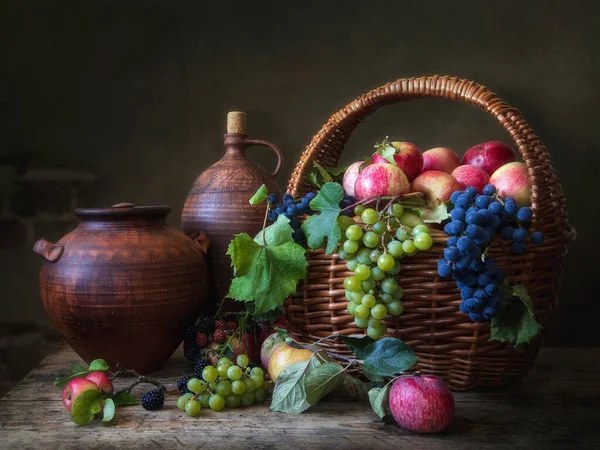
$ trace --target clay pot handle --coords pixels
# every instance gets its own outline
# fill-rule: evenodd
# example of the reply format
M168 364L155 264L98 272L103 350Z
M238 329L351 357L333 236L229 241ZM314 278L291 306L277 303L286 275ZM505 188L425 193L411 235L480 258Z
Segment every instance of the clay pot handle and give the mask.
M44 239L40 239L34 244L33 251L39 255L43 258L50 262L56 262L62 255L64 250L63 246L59 244L53 243Z
M198 232L200 233L195 233L189 236L193 241L199 248L203 254L206 254L211 244L210 240L207 235L207 234L203 232Z
M245 143L247 147L254 146L265 146L271 148L276 154L278 159L277 164L275 170L270 174L275 177L281 168L283 158L281 150L274 144L270 142L262 140L250 139L245 139Z

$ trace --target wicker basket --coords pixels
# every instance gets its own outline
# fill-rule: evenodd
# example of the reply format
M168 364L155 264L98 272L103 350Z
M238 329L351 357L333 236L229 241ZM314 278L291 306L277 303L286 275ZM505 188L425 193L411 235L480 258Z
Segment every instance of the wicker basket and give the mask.
M313 159L329 166L335 166L349 137L357 125L383 106L398 102L424 98L443 98L470 103L492 114L511 136L517 146L528 169L532 187L531 200L534 217L532 227L545 233L545 242L522 255L513 254L496 238L490 253L505 272L509 283L523 283L533 299L536 316L545 333L557 303L557 291L568 244L576 234L568 221L564 194L547 150L518 111L505 103L485 87L471 81L444 76L402 79L389 83L357 98L332 116L314 137L303 153L289 181L288 193L302 194L312 189L304 180L304 175L311 170ZM405 292L403 314L388 321L388 335L399 338L414 348L419 358L416 370L441 376L456 390L464 390L479 386L496 386L527 374L541 344L542 336L537 336L527 347L516 350L510 345L490 340L489 323L472 323L466 315L459 312L460 295L454 281L441 280L437 274L437 262L445 246L447 237L441 230L431 230L435 242L431 249L403 261L403 269L398 279ZM322 250L308 251L309 267L307 277L287 303L287 313L290 324L307 341L312 342L334 334L342 335L362 333L346 310L347 303L343 282L348 273L344 262L339 260L336 254L326 256ZM350 351L339 339L324 339L320 344L339 354L350 355Z

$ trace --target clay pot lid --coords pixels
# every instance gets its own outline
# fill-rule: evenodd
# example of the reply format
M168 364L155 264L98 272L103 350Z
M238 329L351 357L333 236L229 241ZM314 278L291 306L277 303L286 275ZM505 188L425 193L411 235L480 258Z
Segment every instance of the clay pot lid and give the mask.
M165 218L171 210L171 206L167 205L136 206L134 203L117 203L111 207L101 208L77 208L74 212L76 216L82 219L103 217L108 218L118 218L142 216L149 218L157 218L155 219Z

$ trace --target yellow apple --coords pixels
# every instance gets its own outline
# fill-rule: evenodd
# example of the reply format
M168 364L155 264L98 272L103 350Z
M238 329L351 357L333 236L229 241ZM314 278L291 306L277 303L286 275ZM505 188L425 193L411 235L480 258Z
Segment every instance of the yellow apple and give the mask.
M295 348L286 343L275 348L269 360L268 367L268 373L272 381L275 382L282 371L294 363L307 361L312 357L315 352L307 349L299 348Z

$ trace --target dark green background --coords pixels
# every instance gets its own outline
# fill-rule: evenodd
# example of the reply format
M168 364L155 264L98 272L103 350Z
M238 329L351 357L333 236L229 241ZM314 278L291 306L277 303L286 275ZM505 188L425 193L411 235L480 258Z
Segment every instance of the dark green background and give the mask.
M562 304L549 340L556 345L600 345L594 326L600 309L595 289L597 269L591 259L599 249L597 193L599 171L599 18L595 2L575 1L305 1L301 2L269 1L29 1L2 2L0 6L0 80L8 86L13 100L10 145L2 146L0 157L24 156L39 165L73 168L95 172L103 183L99 205L127 201L143 204L172 204L171 224L178 225L181 207L193 179L220 156L226 111L236 109L247 111L249 135L278 143L287 157L279 179L283 187L301 151L331 114L358 95L388 81L413 75L448 74L473 79L491 88L510 104L520 109L549 148L568 197L570 216L580 236L571 248L560 294ZM475 142L509 138L493 118L472 107L444 101L421 101L390 106L359 128L348 144L343 163L370 152L372 143L386 135L395 139L412 141L423 149L442 145L463 152ZM38 259L27 250L5 254L0 263L0 284L5 286L0 312L4 320L45 320L36 292ZM268 150L255 150L256 158L269 168L274 164Z

